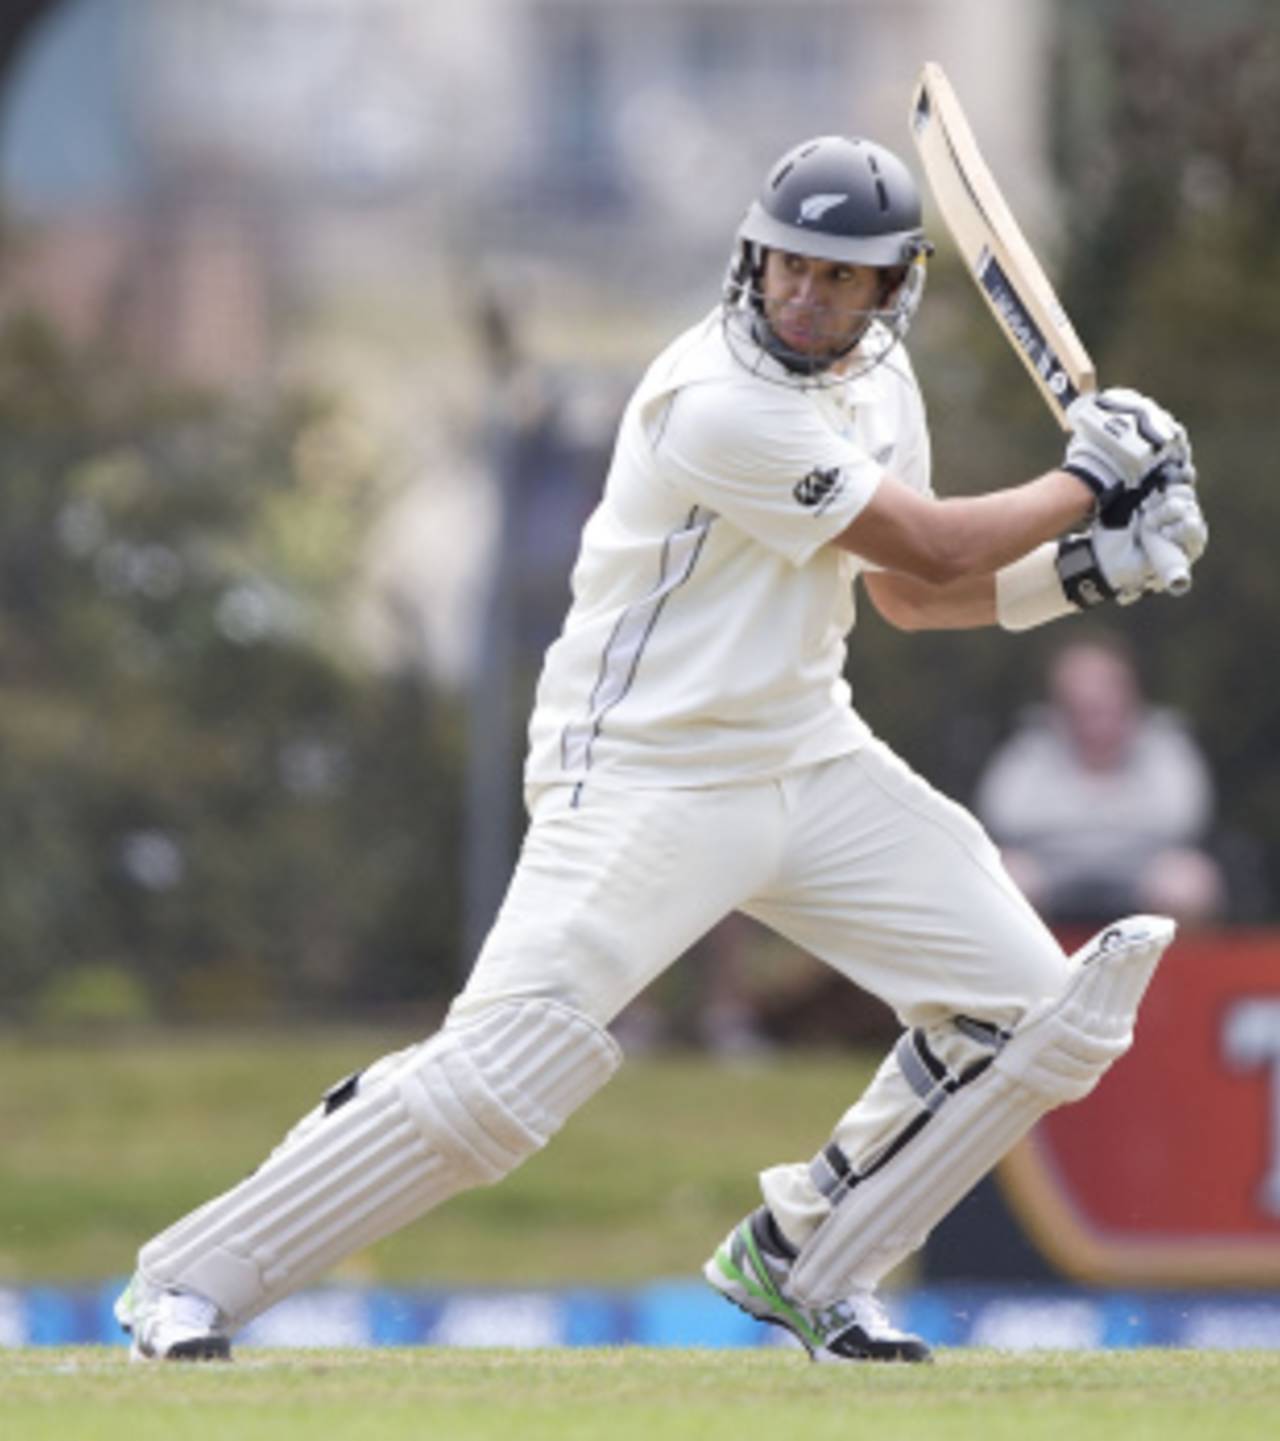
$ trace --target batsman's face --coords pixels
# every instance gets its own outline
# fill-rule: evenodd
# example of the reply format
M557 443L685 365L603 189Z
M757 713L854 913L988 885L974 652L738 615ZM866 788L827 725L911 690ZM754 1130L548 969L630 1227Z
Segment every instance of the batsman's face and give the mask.
M788 349L816 360L844 353L866 327L869 313L880 306L880 276L876 268L831 261L772 249L766 256L763 283L763 309L772 332Z

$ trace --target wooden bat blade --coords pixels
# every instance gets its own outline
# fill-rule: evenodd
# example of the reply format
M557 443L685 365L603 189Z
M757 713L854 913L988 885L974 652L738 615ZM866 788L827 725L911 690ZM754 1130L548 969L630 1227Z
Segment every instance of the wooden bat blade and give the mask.
M935 61L924 65L911 105L910 129L936 204L970 273L997 322L1023 362L1058 422L1066 428L1065 411L1077 394L1097 388L1092 360L1074 329L989 170L946 75Z
M909 120L913 139L938 208L974 281L1004 334L1022 360L1060 426L1069 428L1066 411L1075 398L1098 388L1094 365L987 166L960 104L940 64L925 63L913 97ZM1148 557L1169 593L1183 595L1192 583L1186 559L1177 546L1154 533L1145 539Z

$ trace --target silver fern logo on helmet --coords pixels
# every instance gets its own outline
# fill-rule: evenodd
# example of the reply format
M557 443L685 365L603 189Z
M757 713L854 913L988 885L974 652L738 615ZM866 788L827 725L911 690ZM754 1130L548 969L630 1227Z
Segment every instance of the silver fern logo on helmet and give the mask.
M832 194L826 193L812 195L804 199L800 205L798 223L817 223L830 210L843 203L849 198L847 193Z

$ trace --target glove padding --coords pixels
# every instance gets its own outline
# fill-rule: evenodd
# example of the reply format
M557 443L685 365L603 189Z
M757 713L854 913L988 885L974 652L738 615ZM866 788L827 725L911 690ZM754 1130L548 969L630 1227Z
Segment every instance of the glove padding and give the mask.
M1115 522L1116 512L1100 514L1086 533L1069 536L1060 541L1056 567L1066 597L1082 610L1113 600L1122 605L1131 604L1147 592L1162 592L1166 586L1162 575L1152 563L1149 546L1153 536L1178 548L1191 568L1204 552L1208 539L1208 528L1189 477L1194 477L1193 469L1170 467L1160 487L1149 489L1122 525ZM1170 483L1168 474L1182 477Z
M1141 539L1154 534L1180 549L1190 566L1198 561L1207 547L1209 535L1208 527L1193 487L1183 482L1176 482L1154 491L1144 500L1137 513L1137 527Z
M1103 509L1128 498L1125 493L1140 492L1153 474L1164 464L1190 465L1190 448L1184 428L1167 410L1138 392L1120 387L1078 397L1066 412L1072 430L1062 467L1089 485Z

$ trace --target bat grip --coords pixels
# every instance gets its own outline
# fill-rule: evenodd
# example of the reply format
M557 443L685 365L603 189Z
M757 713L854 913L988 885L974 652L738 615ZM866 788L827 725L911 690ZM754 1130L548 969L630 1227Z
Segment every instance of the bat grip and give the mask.
M1191 588L1191 574L1185 555L1177 545L1158 534L1150 533L1142 536L1141 544L1165 591L1172 596L1185 595Z
M1192 582L1189 564L1183 552L1176 544L1157 533L1143 531L1141 541L1149 560L1158 577L1165 592L1176 597L1186 594L1190 590ZM1161 486L1166 476L1172 479L1174 474L1173 466L1166 466L1161 468Z

